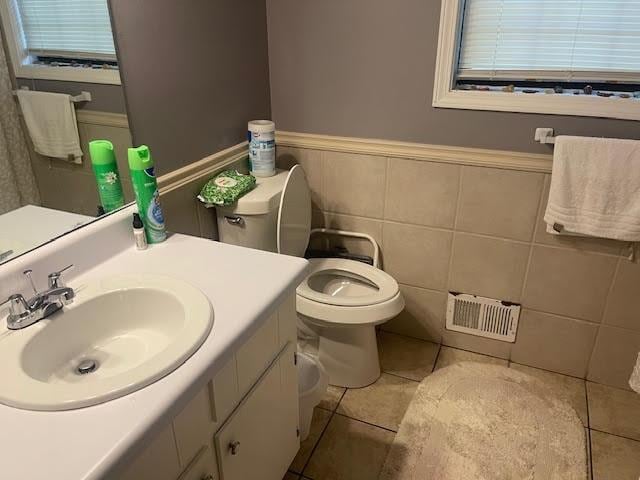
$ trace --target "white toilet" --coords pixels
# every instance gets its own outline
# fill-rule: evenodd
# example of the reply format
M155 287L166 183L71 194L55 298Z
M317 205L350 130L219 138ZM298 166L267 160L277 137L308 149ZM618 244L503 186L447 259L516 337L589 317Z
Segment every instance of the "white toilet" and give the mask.
M363 234L323 229L311 230L311 207L310 192L303 169L297 165L289 171L279 171L274 177L258 178L256 187L232 206L217 209L218 228L220 241L288 255L304 256L311 234L347 235L368 239L372 244L374 266L353 260L328 258L311 259L307 277L297 288L297 311L302 323L300 327L306 337L317 336L318 356L328 375L330 384L354 388L364 387L376 381L381 376L375 330L375 326L385 322L400 313L404 307L404 301L396 280L379 269L379 248L373 238Z

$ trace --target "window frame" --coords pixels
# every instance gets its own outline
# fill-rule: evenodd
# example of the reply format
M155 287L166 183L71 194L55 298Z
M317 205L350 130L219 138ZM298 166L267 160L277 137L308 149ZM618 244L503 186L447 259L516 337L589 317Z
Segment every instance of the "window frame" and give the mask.
M95 69L63 66L59 67L36 65L30 62L31 56L28 52L22 38L20 20L17 13L17 5L14 0L0 0L0 17L5 36L9 59L15 76L20 79L36 79L95 83L102 84L121 85L120 73L118 69Z
M633 98L629 99L600 97L595 95L551 95L543 93L534 94L515 92L463 90L455 89L455 84L462 28L464 0L442 0L432 106L437 108L441 108L547 114L580 116L633 120L640 120L640 100Z

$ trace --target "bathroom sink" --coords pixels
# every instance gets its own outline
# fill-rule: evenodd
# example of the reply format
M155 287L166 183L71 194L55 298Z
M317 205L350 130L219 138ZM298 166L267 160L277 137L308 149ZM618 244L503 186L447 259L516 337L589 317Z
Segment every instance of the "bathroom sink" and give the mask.
M196 288L182 281L168 277L144 274L134 274L111 277L78 286L74 303L36 325L0 336L0 402L14 407L32 410L66 410L90 406L112 400L147 386L170 373L182 364L203 344L213 326L213 310L206 296Z

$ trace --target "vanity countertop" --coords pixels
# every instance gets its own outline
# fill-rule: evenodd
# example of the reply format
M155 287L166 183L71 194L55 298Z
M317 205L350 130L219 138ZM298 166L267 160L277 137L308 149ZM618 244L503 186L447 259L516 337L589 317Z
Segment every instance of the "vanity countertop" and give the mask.
M147 251L137 251L133 246L95 266L69 282L72 288L81 287L84 282L117 274L134 272L166 275L181 279L197 287L209 298L214 310L214 324L211 332L199 350L175 371L149 386L123 397L95 406L69 411L47 412L28 411L0 405L0 467L3 478L15 480L75 480L100 479L110 472L126 454L130 454L161 428L164 420L177 413L198 390L221 369L237 348L255 332L261 324L293 290L303 278L307 264L306 260L242 248L198 238L175 234L164 243L152 246ZM0 349L3 336L21 334L7 331L3 319L0 334ZM52 319L27 328L43 328Z

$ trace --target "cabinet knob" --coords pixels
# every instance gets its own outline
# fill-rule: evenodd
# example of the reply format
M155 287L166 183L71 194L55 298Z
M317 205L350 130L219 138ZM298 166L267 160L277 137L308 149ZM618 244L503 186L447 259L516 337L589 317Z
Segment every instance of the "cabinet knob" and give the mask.
M229 444L229 450L232 456L233 455L237 455L237 454L239 450L240 442L238 441L234 441Z

